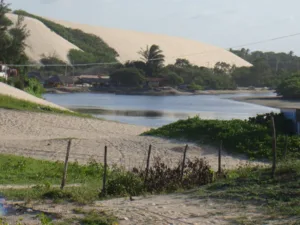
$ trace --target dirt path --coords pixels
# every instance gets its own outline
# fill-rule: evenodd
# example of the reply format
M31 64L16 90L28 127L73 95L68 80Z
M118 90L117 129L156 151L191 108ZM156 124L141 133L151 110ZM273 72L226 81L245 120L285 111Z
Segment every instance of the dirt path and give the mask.
M132 201L125 199L115 199L102 202L97 202L96 204L111 211L115 215L120 219L120 225L149 224L163 225L168 224L184 225L188 224L193 225L199 224L203 225L208 224L231 224L233 220L246 215L250 220L257 216L261 216L257 210L251 206L242 206L242 204L231 202L221 202L200 199L196 197L192 198L191 195L181 194L174 194L170 195L166 195L136 198L138 199Z
M208 225L215 224L219 225L226 224L294 224L292 220L287 221L277 218L268 217L260 207L241 202L218 200L220 201L196 197L196 192L192 193L177 194L142 197L135 197L132 202L127 198L115 199L95 202L93 205L80 206L70 203L64 204L44 203L31 203L31 207L27 209L23 208L23 214L18 209L18 214L12 213L4 218L12 224L22 218L23 222L27 224L40 224L39 220L35 216L41 213L51 215L60 215L60 219L55 222L63 221L67 219L82 218L83 215L73 212L79 209L83 212L97 211L101 212L105 211L114 214L119 220L119 225L138 225L142 224L157 225ZM12 201L7 203L15 204Z

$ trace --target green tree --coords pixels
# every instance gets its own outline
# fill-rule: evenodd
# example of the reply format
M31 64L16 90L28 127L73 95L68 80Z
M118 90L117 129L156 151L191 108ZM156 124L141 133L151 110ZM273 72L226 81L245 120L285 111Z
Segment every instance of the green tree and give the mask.
M20 64L27 63L28 59L25 53L26 44L25 41L29 34L29 33L26 27L23 23L24 17L18 15L18 20L14 26L10 28L12 22L6 17L6 13L10 12L9 5L4 2L4 0L1 0L0 3L0 61L9 64Z
M12 22L4 15L10 11L9 7L10 6L3 1L5 0L1 0L0 3L0 53L1 51L0 57L0 61L5 61L5 57L7 54L7 50L11 43L10 37L9 36L7 32L10 25L12 25Z
M283 96L285 98L300 98L300 73L298 72L282 80L282 81L278 86L276 90L276 91L279 96Z
M152 45L151 44L150 49L148 45L145 50L143 49L142 49L138 52L141 56L142 61L145 62L146 66L146 75L152 77L152 76L156 76L163 67L164 65L165 57L163 54L163 52L158 45Z
M60 74L65 73L65 70L66 68L62 66L50 66L53 65L62 65L67 63L59 59L57 55L55 53L47 55L43 54L41 60L40 58L40 62L44 65L51 65L49 66L42 66L40 69L40 71L48 75L53 75L58 73Z
M176 60L176 61L174 65L177 67L182 68L184 68L192 66L190 62L188 61L190 60L184 59L179 58L177 59Z
M110 75L111 82L116 84L119 85L135 87L141 86L144 83L145 79L143 72L135 68L124 68L117 70Z
M171 73L167 74L166 78L167 78L169 85L174 86L180 85L184 83L184 82L183 78L178 75L174 72L169 72Z

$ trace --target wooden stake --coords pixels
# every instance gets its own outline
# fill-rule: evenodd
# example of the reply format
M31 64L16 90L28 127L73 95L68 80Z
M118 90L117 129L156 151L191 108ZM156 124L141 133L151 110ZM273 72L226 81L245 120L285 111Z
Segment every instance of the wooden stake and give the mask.
M181 170L181 175L180 180L183 181L183 177L185 165L186 155L188 147L188 145L186 145L185 148L183 158Z
M106 184L107 168L107 146L105 146L104 153L104 165L103 180L102 195L102 196L106 196Z
M61 190L63 190L65 186L67 176L67 172L68 164L69 156L71 148L72 139L69 139L67 148L67 152L66 154L64 168L62 181L61 186Z
M221 160L222 156L221 153L222 155L223 141L221 140L219 149L218 154L218 174L221 174L222 173L222 169Z
M149 145L148 154L147 159L147 163L146 167L145 176L144 184L146 187L146 184L148 176L149 169L150 163L150 159L152 147L152 145Z
M276 130L275 123L273 115L271 118L273 131L272 147L273 158L272 167L272 178L276 177L275 176L276 166Z

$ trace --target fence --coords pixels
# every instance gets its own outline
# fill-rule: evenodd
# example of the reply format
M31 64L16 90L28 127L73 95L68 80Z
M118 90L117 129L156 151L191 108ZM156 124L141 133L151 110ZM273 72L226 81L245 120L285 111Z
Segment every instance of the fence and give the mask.
M102 187L101 191L101 195L104 196L106 195L106 186L108 178L108 166L109 168L108 161L109 155L108 146L104 147L103 168ZM66 184L67 172L70 153L72 154L72 139L69 139L68 142L65 159L64 165L64 169L62 174L61 189L63 190ZM150 169L151 157L152 149L152 145L149 145L148 149L146 152L146 159L145 164L139 169L145 169L144 178L144 186L146 186L147 185L149 169ZM180 165L180 171L179 182L183 182L184 176L184 169L186 168L188 149L189 147L190 146L186 145L181 149L185 149L182 152L182 157L181 162L177 161ZM220 174L223 172L221 163L222 153L222 140L218 152L218 172L216 173ZM119 166L121 165L116 165Z

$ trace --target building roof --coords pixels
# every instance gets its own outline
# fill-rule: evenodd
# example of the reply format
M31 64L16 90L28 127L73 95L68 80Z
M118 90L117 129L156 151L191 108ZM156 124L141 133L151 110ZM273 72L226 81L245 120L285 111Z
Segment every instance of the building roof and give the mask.
M57 75L53 75L55 76L51 76L48 80L47 78L47 83L56 83L69 84L73 84L74 82L74 78L70 76Z

